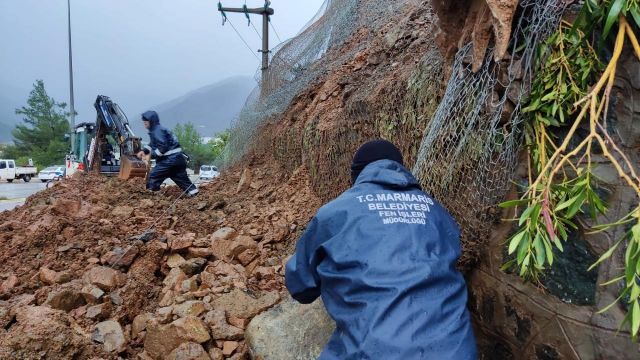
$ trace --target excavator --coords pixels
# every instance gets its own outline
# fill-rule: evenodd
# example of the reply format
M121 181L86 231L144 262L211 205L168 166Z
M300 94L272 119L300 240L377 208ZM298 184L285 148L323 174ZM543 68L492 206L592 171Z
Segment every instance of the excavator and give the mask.
M78 170L103 174L109 176L117 176L121 179L128 179L132 177L145 177L148 171L148 163L137 158L136 154L142 149L141 138L136 137L130 126L126 116L119 106L108 97L100 94L94 104L97 114L96 123L82 123L75 126L75 142L72 148L72 153L66 156L66 175L70 176Z

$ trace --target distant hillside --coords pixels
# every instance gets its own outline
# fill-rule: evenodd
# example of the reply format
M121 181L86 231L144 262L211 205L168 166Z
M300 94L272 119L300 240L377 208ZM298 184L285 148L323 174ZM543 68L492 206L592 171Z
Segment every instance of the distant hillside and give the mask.
M158 112L162 124L169 129L174 128L176 124L192 122L203 136L210 136L216 133L227 129L239 113L251 91L255 88L256 83L251 77L232 77L216 83L200 88L168 102L149 108ZM134 129L143 134L140 122L130 120L134 125Z

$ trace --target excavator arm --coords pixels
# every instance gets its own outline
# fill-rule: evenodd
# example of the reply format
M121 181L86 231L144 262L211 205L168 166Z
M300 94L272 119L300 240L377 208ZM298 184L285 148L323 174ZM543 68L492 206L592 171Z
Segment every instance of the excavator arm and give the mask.
M108 97L103 95L99 95L94 104L97 113L96 126L96 136L92 141L88 167L89 169L98 170L102 173L113 174L118 173L118 177L122 179L127 179L131 177L145 177L147 170L147 163L137 158L136 155L141 149L141 137L136 137L130 126L126 116L119 106ZM103 159L109 156L108 151L110 145L107 138L108 134L116 141L119 148L120 158L119 164L103 164Z

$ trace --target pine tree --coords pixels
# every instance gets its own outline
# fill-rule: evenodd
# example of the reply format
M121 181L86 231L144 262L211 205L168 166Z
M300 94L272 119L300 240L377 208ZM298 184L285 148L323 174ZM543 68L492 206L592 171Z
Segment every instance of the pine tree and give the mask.
M27 101L28 105L16 110L16 114L23 115L23 124L17 126L12 132L16 148L22 155L32 157L37 166L47 166L62 163L68 147L64 137L70 130L68 119L70 113L65 111L67 104L57 102L47 94L43 80L37 80L34 84Z

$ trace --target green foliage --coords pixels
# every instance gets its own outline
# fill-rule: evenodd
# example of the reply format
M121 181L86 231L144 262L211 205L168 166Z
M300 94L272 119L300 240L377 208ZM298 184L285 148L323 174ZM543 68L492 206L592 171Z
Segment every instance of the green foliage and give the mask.
M174 129L174 133L178 139L183 149L191 158L190 166L194 168L194 170L198 171L201 165L213 163L221 154L228 140L229 135L228 131L216 135L213 139L206 143L202 142L202 137L193 124L189 122L185 124L177 124Z
M12 132L15 144L4 150L14 158L32 158L37 166L44 167L62 163L69 146L64 140L64 136L71 130L67 117L71 114L65 111L66 104L57 102L47 94L43 80L37 80L28 98L26 106L16 110L16 114L23 115L23 124L17 125Z
M598 182L594 174L592 157L595 146L617 171L619 176L636 194L640 201L640 180L634 171L634 166L608 133L604 124L611 91L615 78L617 64L625 44L625 39L629 39L635 54L640 61L640 49L634 30L625 17L630 16L640 25L638 13L640 0L620 0L602 1L588 0L574 25L565 23L539 48L535 66L536 74L527 104L523 111L530 119L525 128L525 137L529 157L529 184L521 198L503 203L501 207L516 207L518 230L506 243L508 253L514 257L504 265L503 269L516 268L522 278L536 281L547 266L553 264L553 246L562 252L569 228L575 228L574 221L578 216L589 216L597 223L607 211L607 206L597 193ZM597 225L592 230L596 232L634 223L626 235L610 248L591 266L590 270L611 257L620 244L626 243L624 271L622 275L602 285L608 285L624 280L624 286L619 298L600 312L606 311L623 298L628 304L628 310L621 327L628 323L632 339L636 340L640 330L640 206L614 223ZM592 46L598 38L602 46L616 23L618 27L611 58L606 66L602 66ZM574 137L585 119L587 136L581 139ZM558 131L561 127L569 130ZM525 208L520 213L518 207Z
M552 155L558 149L551 129L567 126L574 118L576 110L574 104L584 97L598 74L602 66L582 31L570 31L571 25L563 22L558 30L541 45L536 56L536 64L537 74L533 82L527 105L522 111L531 118L525 129L525 139L535 174L544 177L545 181L532 190L529 197L520 203L504 203L503 207L527 205L518 220L519 231L509 241L509 254L516 252L516 257L505 264L503 268L518 267L520 276L534 281L538 280L540 273L553 263L552 246L563 252L562 242L566 241L569 228L575 228L571 220L578 214L583 212L583 206L587 206L589 214L594 218L600 213L606 212L606 207L595 191L595 180L590 167L574 168L569 171L563 171L562 176L554 176L547 166Z
M635 22L636 26L640 27L640 0L587 0L581 12L575 22L576 26L587 30L591 32L595 26L602 26L602 32L600 33L602 40L608 39L614 24L616 24L621 16L630 19Z
M213 156L214 161L218 159L222 154L228 142L229 138L229 131L227 130L217 134L206 144L210 149Z
M586 95L589 87L602 66L595 52L581 31L569 31L570 24L563 23L560 28L545 41L539 48L536 60L536 68L540 69L533 82L528 105L522 112L530 113L534 120L545 125L560 126L568 121L575 109L573 104Z

